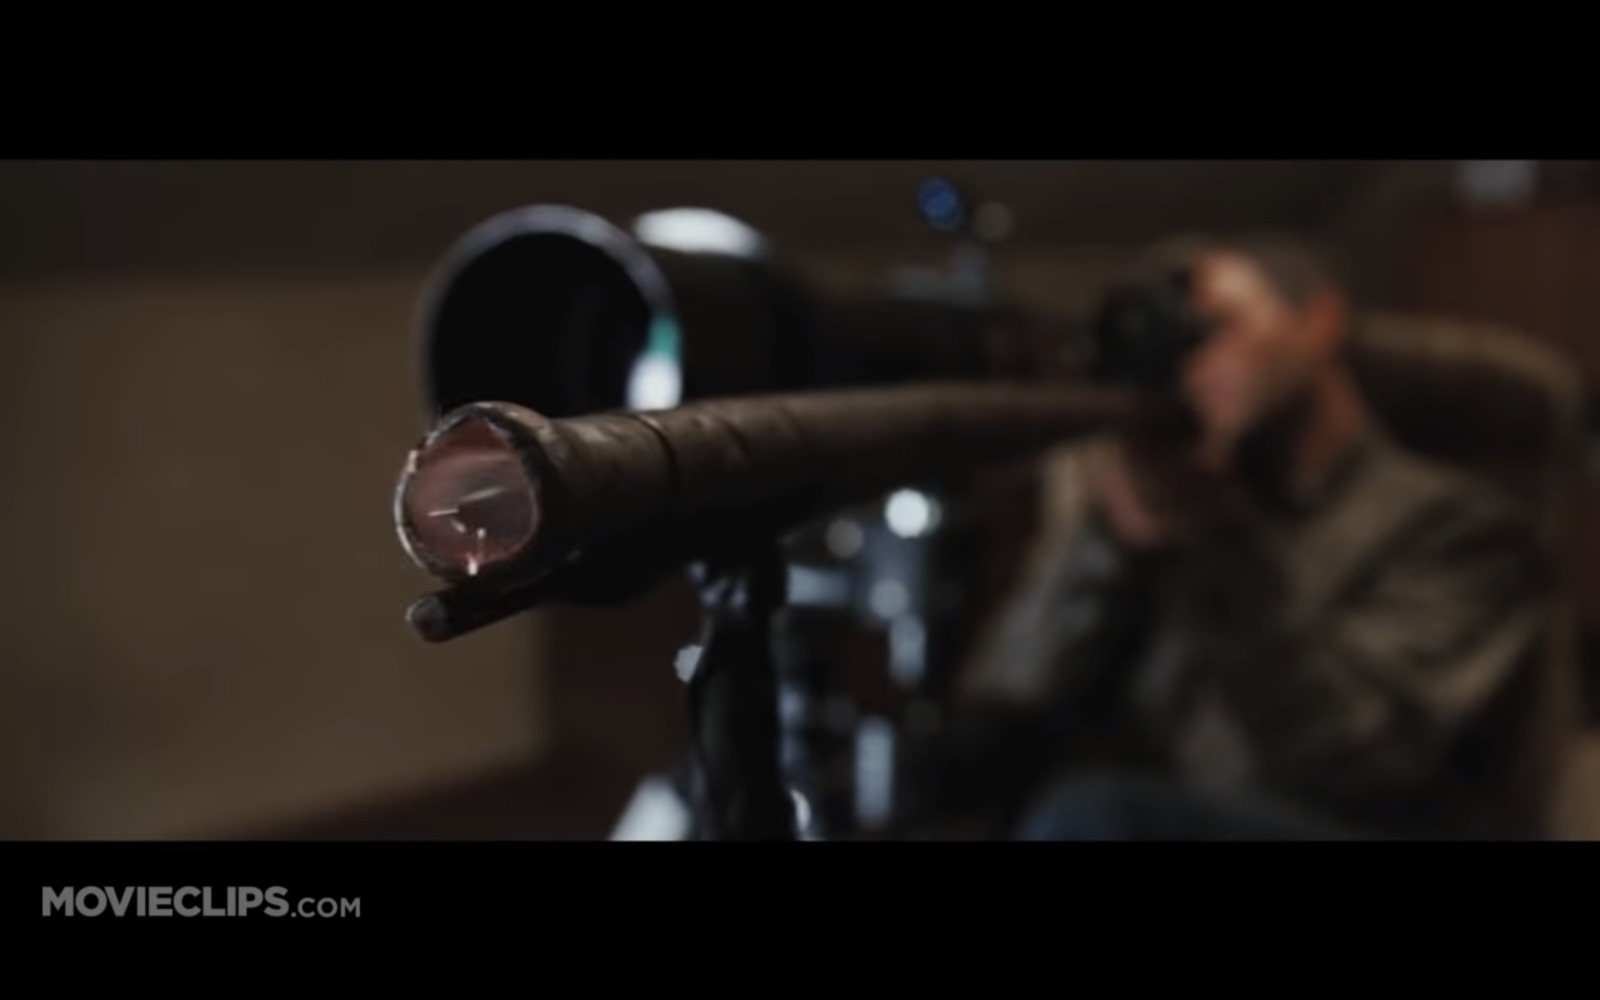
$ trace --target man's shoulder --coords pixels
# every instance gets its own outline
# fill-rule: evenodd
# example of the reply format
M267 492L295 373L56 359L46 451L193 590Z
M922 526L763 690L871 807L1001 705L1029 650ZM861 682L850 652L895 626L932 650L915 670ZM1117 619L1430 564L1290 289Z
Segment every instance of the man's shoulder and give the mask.
M1389 530L1416 539L1420 543L1491 537L1521 546L1534 546L1537 535L1536 525L1527 510L1489 480L1415 452L1391 440L1381 440L1372 447L1373 456L1358 492L1365 493L1365 508L1384 511Z

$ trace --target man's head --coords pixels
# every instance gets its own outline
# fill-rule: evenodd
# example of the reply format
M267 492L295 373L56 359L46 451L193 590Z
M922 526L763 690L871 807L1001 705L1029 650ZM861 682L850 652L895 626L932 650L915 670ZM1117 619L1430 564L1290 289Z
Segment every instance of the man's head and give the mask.
M1256 237L1234 240L1210 239L1178 241L1158 248L1150 263L1166 272L1177 270L1186 273L1193 307L1210 325L1207 337L1186 360L1182 370L1183 388L1208 432L1210 461L1223 466L1241 441L1277 417L1310 402L1329 375L1342 370L1349 315L1347 296L1332 270L1312 250L1292 240L1273 237Z

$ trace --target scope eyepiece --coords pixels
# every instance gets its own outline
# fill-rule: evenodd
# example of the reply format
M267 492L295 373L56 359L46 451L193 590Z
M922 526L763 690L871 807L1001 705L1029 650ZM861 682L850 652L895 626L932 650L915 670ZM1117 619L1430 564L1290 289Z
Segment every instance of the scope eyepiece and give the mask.
M508 211L473 228L448 252L433 274L419 313L422 390L431 420L463 405L486 399L507 400L553 416L569 416L623 406L636 382L660 386L678 360L677 317L672 293L654 258L637 240L598 216L570 207L542 205Z
M881 294L829 294L812 288L767 248L760 235L736 220L703 210L674 210L642 216L633 235L577 208L544 205L508 211L477 226L452 247L433 273L418 314L419 359L426 417L430 421L478 400L501 400L557 420L623 408L651 411L701 399L843 387L1015 375L1013 360L1047 356L1048 323L1001 321L1001 308L912 300ZM964 197L953 189L927 192L925 210L953 225L966 226L970 212Z
M1207 338L1211 325L1191 307L1189 272L1175 271L1150 279L1131 281L1112 288L1100 302L1090 324L1091 373L1097 380L1131 383L1148 387L1163 387L1174 379L1185 358Z

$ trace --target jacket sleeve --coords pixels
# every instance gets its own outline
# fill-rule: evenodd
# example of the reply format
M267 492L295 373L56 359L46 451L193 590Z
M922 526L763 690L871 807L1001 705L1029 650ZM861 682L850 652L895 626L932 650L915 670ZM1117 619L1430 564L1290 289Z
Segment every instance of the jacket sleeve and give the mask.
M1539 546L1518 519L1489 504L1455 502L1428 506L1399 537L1405 539L1356 590L1320 619L1291 628L1278 569L1257 540L1244 535L1219 540L1219 550L1192 563L1201 569L1190 604L1205 619L1197 628L1201 668L1221 688L1256 750L1256 776L1267 789L1336 805L1407 797L1433 778L1454 741L1537 648L1547 629L1549 577Z
M990 634L967 667L964 694L985 702L1054 703L1068 700L1111 666L1133 640L1144 617L1144 601L1152 561L1122 547L1097 513L1090 508L1076 531L1048 545L1030 576L1007 602Z
M1130 642L1136 641L1144 617L1140 591L1148 572L1145 562L1124 551L1096 518L1090 517L1070 535L1046 543L1031 574L1003 608L996 626L973 658L937 752L917 765L915 783L929 796L929 808L951 810L994 810L998 815L1017 806L1049 771L1093 734L1098 717L1092 695L1099 681L1113 675Z

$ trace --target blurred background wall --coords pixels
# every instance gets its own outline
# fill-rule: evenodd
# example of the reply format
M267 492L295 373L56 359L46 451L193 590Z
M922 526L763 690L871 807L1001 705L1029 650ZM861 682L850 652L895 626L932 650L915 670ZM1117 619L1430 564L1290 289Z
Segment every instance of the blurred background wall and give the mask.
M1010 207L1015 232L998 257L1000 286L1033 305L1076 310L1147 240L1182 229L1278 228L1314 237L1343 258L1365 299L1512 322L1575 348L1588 365L1600 364L1600 292L1588 277L1600 264L1600 217L1585 164L1549 165L1528 191L1504 167L1472 187L1454 162L441 162L0 163L0 327L6 335L3 520L10 571L1 585L8 618L0 640L0 836L59 838L242 836L598 836L643 770L671 761L680 732L670 655L694 630L693 603L674 587L625 612L544 612L439 649L420 645L402 625L403 607L428 584L404 562L389 530L388 497L402 453L420 428L410 355L411 310L430 264L462 231L494 212L533 202L571 203L617 220L675 204L720 208L758 227L824 287L881 285L895 265L939 265L949 248L923 229L913 206L917 183L940 173ZM1589 617L1600 617L1600 587L1590 583Z

